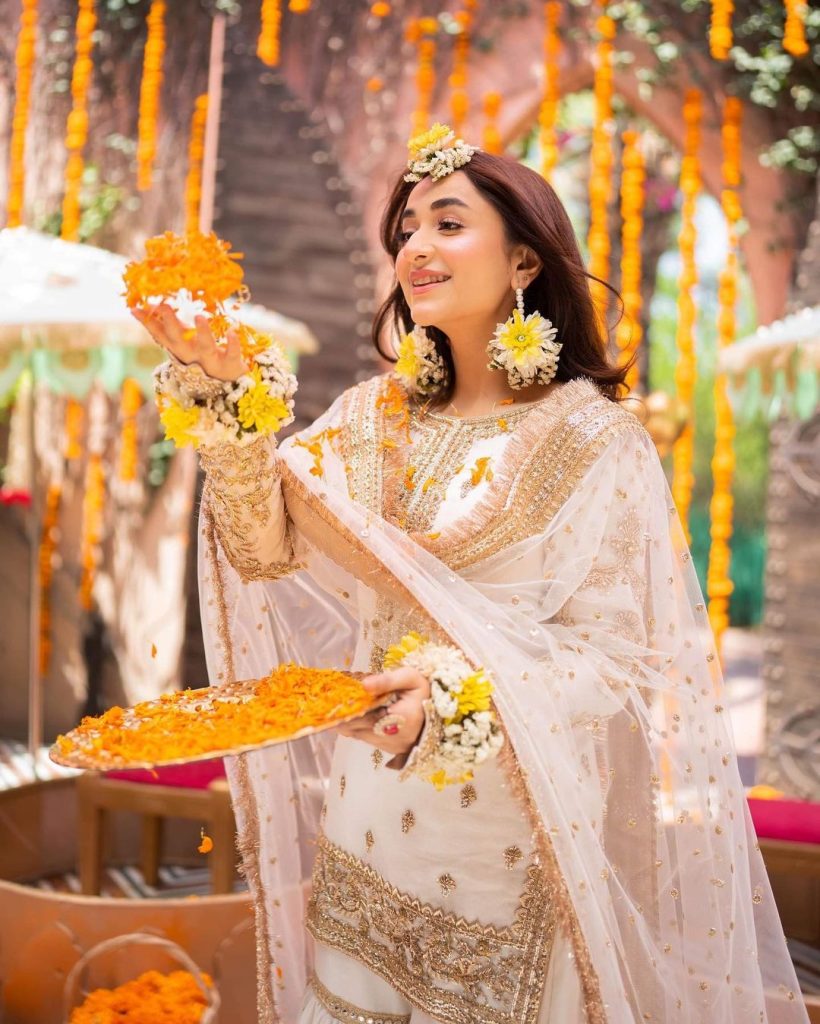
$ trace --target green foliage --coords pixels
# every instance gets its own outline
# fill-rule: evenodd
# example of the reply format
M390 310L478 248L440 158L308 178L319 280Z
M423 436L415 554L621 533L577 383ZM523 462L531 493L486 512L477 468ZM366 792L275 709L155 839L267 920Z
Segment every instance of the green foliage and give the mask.
M99 169L95 164L89 164L84 168L80 198L81 213L79 228L79 241L88 242L100 231L104 228L123 203L127 202L128 194L126 189L101 180ZM62 224L62 209L57 209L41 217L35 225L36 229L56 236L60 235Z
M773 121L783 136L761 154L761 163L811 175L817 174L820 155L820 7L805 5L805 32L810 52L801 58L795 58L783 49L784 6L781 0L736 0L732 16L733 44L725 66L728 91L774 113ZM703 57L710 61L708 39L711 0L622 0L608 5L607 13L621 24L626 33L648 44L654 51L656 64L636 70L645 99L650 99L654 85L675 73L676 66L683 60L689 62L694 86L703 75ZM712 91L709 83L703 82L703 86Z

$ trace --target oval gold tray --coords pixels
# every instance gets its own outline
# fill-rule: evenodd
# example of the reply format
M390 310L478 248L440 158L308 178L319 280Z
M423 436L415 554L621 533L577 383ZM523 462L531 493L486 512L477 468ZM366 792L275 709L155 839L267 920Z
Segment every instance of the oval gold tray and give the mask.
M100 770L149 769L162 766L179 765L214 758L241 754L317 734L358 718L370 711L390 704L393 694L375 696L351 709L350 701L339 703L321 722L300 727L296 721L292 730L285 733L279 731L255 742L236 746L199 749L189 755L152 760L127 759L109 752L101 745L95 746L95 740L101 741L102 733L93 729L94 719L85 719L81 725L57 740L50 749L49 756L52 761L64 766L80 769ZM202 718L213 708L216 701L244 703L254 698L256 688L265 680L255 679L220 684L216 686L180 691L169 697L165 696L124 709L120 727L124 729L138 729L141 723L162 707L172 707L174 714ZM77 745L74 750L66 751L60 743L61 738ZM344 673L354 679L364 679L365 673Z

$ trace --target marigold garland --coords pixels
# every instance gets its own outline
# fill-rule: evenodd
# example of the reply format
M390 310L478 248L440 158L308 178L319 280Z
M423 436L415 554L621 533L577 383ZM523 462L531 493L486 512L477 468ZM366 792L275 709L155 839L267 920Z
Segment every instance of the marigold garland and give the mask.
M137 189L144 192L151 188L157 145L157 121L163 77L163 61L165 50L165 27L166 5L165 0L153 0L147 18L148 32L144 50L143 67L139 105L137 157L138 164Z
M684 428L673 446L673 476L671 490L687 540L690 543L689 516L693 487L694 436L693 407L697 366L694 337L696 313L693 291L698 279L695 255L696 239L695 216L698 196L701 189L701 179L698 155L702 114L702 96L698 89L689 89L686 94L683 110L685 129L683 154L681 162L680 188L682 193L681 226L679 237L681 271L678 283L676 346L678 355L675 376L677 398L686 418Z
M81 458L83 453L82 440L82 433L85 417L85 411L82 403L72 397L68 397L66 401L65 418L65 433L64 456L68 461L75 461Z
M167 974L152 970L145 972L135 979L111 989L98 989L90 993L81 1005L73 1010L68 1024L114 1024L121 1021L131 1024L158 1024L162 1021L172 1021L176 1024L199 1024L208 1003L204 991L188 971L174 971ZM201 976L208 988L213 987L213 979L202 971Z
M194 110L191 120L188 151L188 170L185 183L184 203L186 214L186 231L190 233L199 230L202 183L202 167L204 156L208 100L208 94L201 94L195 99Z
M558 148L556 127L560 95L559 86L559 60L561 48L561 41L559 31L562 7L561 0L547 0L544 6L546 27L544 43L545 71L545 90L539 113L540 144L542 159L541 174L549 182L558 159Z
M280 39L281 9L280 0L262 0L261 13L261 23L260 32L257 43L257 55L267 66L275 66L279 63L280 51Z
M729 623L729 600L734 587L730 577L731 557L730 542L733 530L733 504L732 487L735 464L733 444L735 429L732 410L727 394L726 374L716 374L714 387L715 409L715 442L712 461L713 493L710 505L711 541L707 573L708 613L719 653L721 649L722 636ZM722 132L724 189L721 197L723 211L728 224L729 242L726 264L719 278L718 348L722 349L734 342L736 330L736 306L738 290L738 221L743 217L738 191L741 178L741 139L742 103L737 97L728 97L724 105Z
M97 717L86 717L72 732L57 738L54 751L64 760L106 767L165 763L211 756L215 753L286 739L303 730L315 729L364 713L380 702L353 677L341 671L303 667L290 663L276 667L267 677L241 684L173 692L127 709L114 707Z
M415 76L417 103L411 119L411 134L416 135L426 131L429 126L433 94L436 79L435 68L435 60L437 47L436 38L439 24L435 18L426 17L410 21L406 31L406 38L416 45L417 66Z
M733 43L733 38L731 22L734 5L733 0L712 0L711 19L709 33L710 55L717 60L726 60Z
M102 538L103 518L105 499L105 471L101 454L97 452L89 452L85 480L82 513L82 528L80 558L81 568L81 577L79 595L81 607L89 612L93 605L93 588L99 557L99 546Z
M97 22L93 0L78 0L79 10L76 25L76 41L75 60L72 74L71 89L73 105L67 121L66 136L66 147L68 156L65 173L65 189L62 207L62 219L61 236L64 240L77 241L80 219L80 191L84 167L82 154L88 134L88 92L93 70L91 55L93 44L93 35Z
M486 120L482 136L482 146L487 153L498 154L502 153L502 141L497 122L502 102L501 94L492 90L484 95L482 101L482 109Z
M630 361L639 349L642 337L641 312L642 304L641 281L641 237L643 225L644 187L645 176L644 163L639 143L639 134L635 131L628 130L623 133L623 145L621 190L622 240L621 271L621 291L624 304L624 314L616 329L616 342L620 351L622 364ZM636 359L627 373L626 383L629 390L634 390L640 382L640 370Z
M39 637L38 664L41 677L47 674L52 653L51 630L51 586L54 568L54 560L57 547L59 515L62 501L62 484L55 480L48 487L45 500L45 506L38 553L39 599L39 622L38 633Z
M786 15L783 39L783 47L785 51L796 57L802 57L809 53L809 47L806 39L804 22L807 5L803 0L784 0Z
M118 471L119 479L124 482L132 482L137 479L138 449L137 414L143 403L143 398L139 382L133 378L128 378L123 381L120 404L121 425L119 463Z
M616 32L616 21L605 15L600 15L596 22L599 39L596 47L594 84L595 118L592 137L589 191L590 216L588 238L589 268L591 275L605 282L609 275L610 244L608 224L609 205L612 197L612 175L613 165L612 148L613 42ZM603 321L607 300L607 291L603 284L593 280L589 287L598 312Z
M460 27L454 41L453 67L448 82L451 89L450 106L452 125L456 135L460 135L470 108L469 95L467 90L471 34L472 14L467 10L456 12L454 17Z
M16 51L16 70L15 103L10 144L9 187L7 201L7 227L18 227L22 222L25 181L25 141L29 115L37 33L37 12L38 0L22 0L21 22Z

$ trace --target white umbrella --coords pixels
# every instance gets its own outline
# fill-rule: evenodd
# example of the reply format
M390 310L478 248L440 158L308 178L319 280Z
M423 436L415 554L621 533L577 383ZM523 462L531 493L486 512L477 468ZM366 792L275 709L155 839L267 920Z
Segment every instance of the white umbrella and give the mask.
M70 242L23 227L0 229L0 347L19 346L24 333L36 336L37 344L50 348L85 348L106 345L151 345L144 328L131 315L123 297L122 275L128 259L121 255L89 245ZM238 318L249 325L272 334L288 349L300 354L316 352L316 339L305 325L255 304L244 304L238 312Z

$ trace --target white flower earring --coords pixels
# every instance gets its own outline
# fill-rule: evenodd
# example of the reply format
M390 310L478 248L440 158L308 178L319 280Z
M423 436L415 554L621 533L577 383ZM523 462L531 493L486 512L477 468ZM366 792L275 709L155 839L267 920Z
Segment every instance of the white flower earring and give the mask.
M506 369L509 386L518 390L536 382L543 385L550 383L557 373L559 355L562 345L556 341L557 329L537 311L525 316L523 288L515 289L517 307L503 324L498 324L494 334L488 345L487 353L490 357L488 369Z
M398 358L394 372L402 379L409 391L424 396L431 396L444 385L447 376L446 365L424 327L416 325L413 330L402 338L397 351Z

